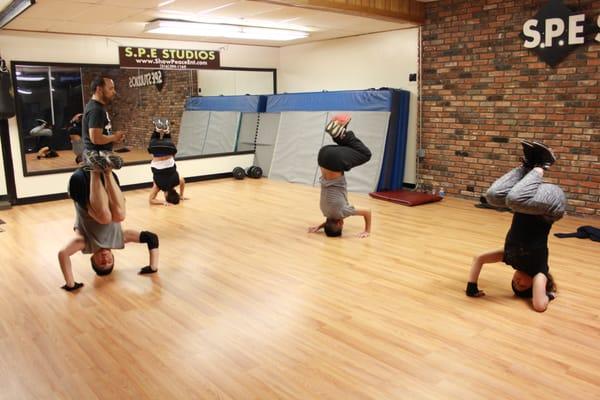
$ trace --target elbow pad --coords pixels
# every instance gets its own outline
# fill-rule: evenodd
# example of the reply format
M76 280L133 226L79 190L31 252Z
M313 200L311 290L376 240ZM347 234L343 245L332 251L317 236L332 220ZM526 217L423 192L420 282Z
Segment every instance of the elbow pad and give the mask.
M149 231L141 231L139 239L141 244L142 243L146 243L148 247L149 251L155 249L159 247L159 240L157 235L156 234Z

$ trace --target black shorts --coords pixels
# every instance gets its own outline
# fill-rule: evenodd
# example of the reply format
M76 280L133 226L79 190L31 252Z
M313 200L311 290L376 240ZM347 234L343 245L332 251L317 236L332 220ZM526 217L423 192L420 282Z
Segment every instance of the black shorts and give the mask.
M36 137L36 143L34 149L35 153L41 150L42 148L47 147L52 147L52 136L38 136L40 137Z
M152 139L147 150L155 157L158 157L170 155L174 156L177 152L177 148L170 139Z
M318 165L326 169L339 172L348 171L355 167L363 164L370 160L372 155L370 150L356 137L352 131L347 131L343 139L334 139L337 144L323 146L318 153Z
M538 273L542 273L547 276L549 269L548 264L548 247L537 247L530 248L517 244L505 243L503 262L511 266L515 269L525 273L531 277L533 277Z
M70 178L68 188L68 193L69 197L79 204L82 208L87 209L87 204L89 203L90 189L90 172L84 170L80 168L75 170ZM118 185L120 185L118 177L113 171L112 173ZM103 182L103 174L102 177Z
M161 191L166 191L170 190L179 185L180 178L175 166L167 168L161 169L151 168L153 175L153 181Z

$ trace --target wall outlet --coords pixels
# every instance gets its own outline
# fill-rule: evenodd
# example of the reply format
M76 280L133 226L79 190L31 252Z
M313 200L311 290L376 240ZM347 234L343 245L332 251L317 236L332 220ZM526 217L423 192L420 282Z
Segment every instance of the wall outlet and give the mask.
M412 82L417 81L417 74L415 73L410 73L409 76L409 81L411 81Z
M417 150L417 156L420 158L424 158L426 153L425 150L426 149L421 148Z

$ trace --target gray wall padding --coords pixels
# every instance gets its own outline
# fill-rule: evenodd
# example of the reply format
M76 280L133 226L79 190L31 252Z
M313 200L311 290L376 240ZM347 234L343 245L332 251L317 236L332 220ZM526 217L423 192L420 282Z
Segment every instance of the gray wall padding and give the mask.
M258 113L252 113L244 112L241 116L240 130L239 134L237 150L240 151L247 151L254 150L254 142L257 128L258 120Z
M275 145L273 157L269 174L269 178L284 180L290 182L314 185L318 152L323 142L323 129L326 122L327 112L282 112L280 118L277 139Z
M178 150L177 157L234 152L235 148L240 120L240 112L215 111L183 111L179 139L177 144Z
M259 129L257 137L257 144L266 145L273 145L275 144L280 123L281 113L260 113L260 122Z
M240 119L240 112L224 111L210 111L210 118L202 152L203 155L210 154L228 153L235 151Z
M346 173L346 177L349 191L358 192L372 192L376 190L382 166L386 138L388 127L390 112L373 111L367 112L364 111L360 112L351 112L352 118L348 128L353 131L360 140L371 150L372 156L370 160L366 163L353 169ZM326 144L334 143L326 132ZM331 112L328 119L336 113ZM318 184L318 180L314 184Z
M181 124L177 146L178 150L177 157L201 155L208 127L210 115L210 111L183 111Z
M334 143L329 135L323 131L327 122L336 112L282 112L280 118L277 137L269 173L269 178L285 180L291 182L318 185L320 171L317 162L318 151L324 145ZM351 112L352 120L349 127L369 148L373 154L370 161L346 173L348 184L348 190L360 192L371 192L376 189L379 178L382 162L390 113L384 112L362 111L364 112Z
M279 113L262 113L260 116L259 130L257 136L257 143L255 153L255 165L259 166L263 171L265 176L269 177L274 151L275 144L277 137L281 114Z

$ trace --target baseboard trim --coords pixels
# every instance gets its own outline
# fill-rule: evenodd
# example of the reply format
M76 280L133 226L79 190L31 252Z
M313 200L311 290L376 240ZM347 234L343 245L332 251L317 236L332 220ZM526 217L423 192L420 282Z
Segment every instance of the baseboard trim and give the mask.
M65 192L59 193L39 196L35 196L17 199L15 204L18 205L34 204L35 203L67 199L69 195ZM195 182L207 180L221 179L225 178L232 177L232 172L223 173L200 176L188 177L185 178L186 182ZM150 182L135 184L121 186L122 191L127 191L147 188L151 188L153 183Z

